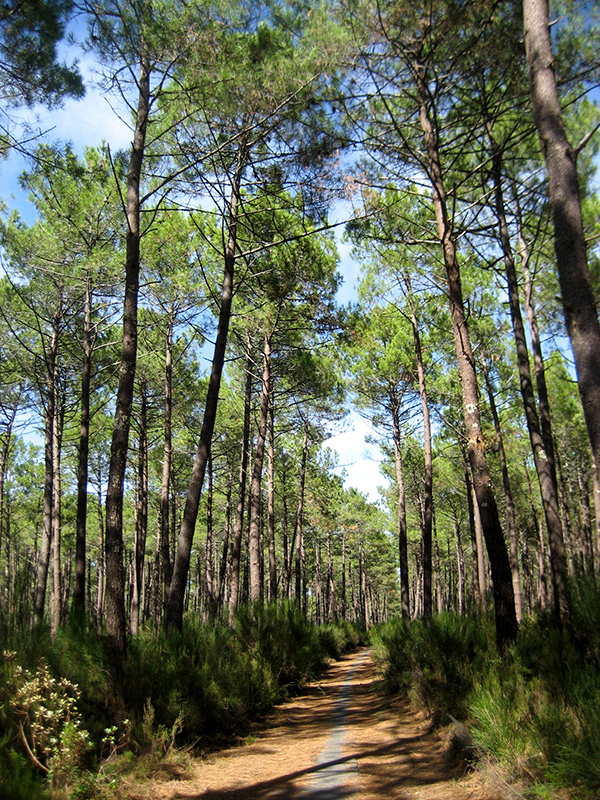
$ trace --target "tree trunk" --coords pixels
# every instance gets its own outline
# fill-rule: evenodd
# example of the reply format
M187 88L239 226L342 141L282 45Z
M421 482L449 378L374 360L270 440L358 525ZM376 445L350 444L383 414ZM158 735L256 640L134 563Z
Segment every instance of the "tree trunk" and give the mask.
M170 522L169 515L170 499L169 492L172 461L172 373L173 351L173 309L172 304L169 312L165 351L164 404L164 442L161 484L160 529L160 554L162 579L164 583L164 599L166 603L171 577L170 542Z
M512 575L517 621L521 622L523 616L519 569L515 509L509 476L503 436L493 390L486 361L482 353L482 369L486 385L488 399L496 433L496 438L504 488L507 521L509 537L509 556Z
M214 486L213 482L212 455L210 452L207 465L208 473L207 508L206 533L204 569L205 607L206 618L210 619L214 618L215 608L214 574L213 543L214 534L213 525L213 492Z
M271 348L270 334L265 334L263 345L263 365L257 440L254 459L249 498L250 508L249 539L250 574L250 602L260 601L262 584L260 570L260 512L262 477L265 445L267 430L269 403Z
M218 327L199 443L196 453L185 506L178 536L177 545L166 609L166 629L167 635L182 628L185 596L193 538L206 466L210 450L218 405L221 378L223 370L232 305L241 179L245 163L245 147L242 141L233 182L229 209L228 234L224 257L224 269Z
M437 227L445 264L451 317L461 383L465 430L474 488L481 516L484 535L492 573L497 644L499 652L503 653L508 645L516 636L518 627L517 623L510 565L485 453L485 444L482 436L475 367L464 306L458 261L450 223L436 137L429 114L425 83L420 67L417 67L417 89L421 124L427 150L429 177L431 182Z
M485 589L485 582L483 555L478 544L478 532L476 528L475 507L474 496L467 458L462 445L461 446L461 454L463 473L469 520L469 524L472 558L472 588L474 605L477 610L482 609Z
M51 548L52 560L51 624L51 638L55 637L61 624L62 608L61 568L61 526L62 522L61 505L62 494L61 471L62 432L64 421L64 402L59 401L57 381L55 383L55 395L53 433L53 499L52 522L52 544Z
M273 381L271 377L269 391L269 436L268 459L268 485L267 508L267 530L269 561L269 588L268 597L270 604L277 601L277 573L275 539L275 451L274 400Z
M92 297L91 278L87 274L85 291L83 338L82 344L83 356L81 384L80 427L77 478L77 507L75 569L75 579L72 608L74 617L81 626L85 623L86 579L86 558L87 498L90 410L91 361L92 351Z
M147 532L148 506L148 447L147 424L147 405L146 388L143 384L140 391L141 397L138 466L138 492L137 509L135 525L135 543L133 573L133 583L130 618L130 627L132 635L137 635L139 631L140 617L140 609L142 602L144 582L144 568Z
M238 499L234 527L230 579L229 616L229 625L233 627L238 603L240 576L240 561L243 531L244 513L249 454L250 422L252 383L252 359L250 339L248 337L244 411L244 422L241 449L240 468L238 486Z
M419 328L409 274L404 275L407 291L407 296L410 308L411 323L415 348L419 394L421 402L423 421L424 447L424 477L423 520L422 534L423 538L423 615L426 620L430 619L432 614L432 537L433 501L432 440L430 418Z
M45 354L46 366L45 438L44 452L45 466L42 539L38 561L36 594L34 604L34 622L39 625L43 621L52 537L54 464L53 463L53 431L55 412L55 399L56 363L59 337L58 328L62 311L60 303L53 320L53 325L50 346Z
M569 604L566 566L554 467L552 437L549 433L550 454L546 450L536 409L530 370L527 342L521 312L517 278L506 218L502 186L502 160L500 151L490 131L489 133L492 149L492 170L495 192L497 218L506 274L510 310L516 350L521 394L527 422L528 431L537 472L549 539L554 595L555 611L559 620L564 621L569 618Z
M563 121L553 65L548 0L523 0L524 33L534 118L549 178L549 191L554 230L554 245L565 320L573 351L578 377L578 385L591 446L597 463L600 458L600 327L592 283L588 267L576 165L577 153L568 141Z
M395 467L398 497L398 543L400 575L401 609L402 619L410 621L410 591L408 561L408 548L405 491L402 466L401 439L399 419L399 402L395 391L391 391L390 399L391 403L395 461Z
M300 484L297 511L294 531L295 549L295 600L298 610L302 609L302 605L303 549L303 510L306 475L306 468L308 444L308 419L305 424L301 463Z
M127 218L125 288L123 308L123 338L110 458L106 503L105 564L106 573L105 616L109 648L115 664L115 684L119 679L120 662L126 652L126 626L123 560L123 496L137 357L139 276L140 266L140 184L150 103L150 61L145 53L140 60L138 101L133 143L129 164L127 183L126 214Z
M10 591L11 578L10 571L10 528L8 524L4 525L5 507L5 481L6 477L13 425L17 412L17 403L15 403L5 430L2 444L2 448L0 456L0 552L4 542L5 550L4 556L5 566L4 575L5 577L2 598L4 611L9 613Z

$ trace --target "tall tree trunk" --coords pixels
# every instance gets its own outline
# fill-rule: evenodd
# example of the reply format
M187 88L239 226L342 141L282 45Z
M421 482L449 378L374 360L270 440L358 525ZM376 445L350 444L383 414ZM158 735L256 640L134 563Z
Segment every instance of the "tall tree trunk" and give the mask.
M503 436L493 390L486 361L482 353L482 371L484 376L490 408L495 428L505 496L506 513L509 537L509 556L513 581L513 588L515 596L515 604L517 619L520 623L523 615L519 569L515 508L509 476Z
M62 494L61 469L62 430L64 421L64 402L60 401L58 393L58 384L56 380L55 385L54 419L53 430L53 499L52 522L52 543L51 547L52 561L51 623L51 635L53 640L60 628L62 612L61 564L61 527L62 521L61 504Z
M315 613L315 620L317 625L322 625L322 598L323 594L322 587L321 562L320 541L318 531L315 531Z
M99 468L98 475L97 502L98 528L98 540L97 573L96 600L95 607L96 623L99 628L103 619L104 611L104 594L105 584L104 561L104 537L105 531L103 511L102 488L102 477Z
M246 158L245 143L241 141L230 199L227 239L224 256L224 268L219 319L199 444L196 453L185 506L180 527L166 609L166 630L168 635L182 627L185 596L193 538L204 477L207 462L210 450L216 417L221 379L224 364L232 305L241 181Z
M92 348L92 293L91 278L89 273L86 278L84 305L84 319L82 343L83 359L81 377L80 425L77 477L77 507L75 569L75 580L72 605L73 615L79 624L83 625L85 621L86 583L86 552L88 463L89 449L91 364Z
M160 527L160 551L162 579L164 583L164 599L166 603L171 577L170 542L170 522L169 515L170 499L169 492L172 461L172 374L173 352L173 330L174 320L173 307L172 303L169 311L165 351L164 404L164 444L161 486Z
M443 254L446 271L451 317L462 390L464 419L468 452L474 488L481 516L484 535L492 573L497 645L499 652L503 653L508 645L516 636L518 627L516 617L512 578L507 550L500 521L485 452L485 445L482 434L475 367L463 299L459 267L448 211L436 135L430 119L425 82L421 67L417 66L417 91L421 124L427 151L429 176L433 193L434 206L439 239Z
M341 616L342 620L346 620L347 607L346 590L346 531L342 528L342 544L341 567Z
M523 0L524 33L534 118L549 178L549 191L554 230L554 245L565 320L573 351L578 377L578 385L591 447L597 463L600 458L600 327L593 288L588 266L576 165L577 151L569 143L563 122L553 63L548 0Z
M407 525L406 506L404 480L402 467L401 438L399 419L399 402L395 388L390 391L390 397L392 417L396 479L398 498L398 543L400 575L401 610L402 618L406 621L410 620L410 591L408 561L408 548Z
M268 483L267 506L267 530L269 561L269 588L268 597L270 604L277 601L277 573L275 539L275 452L274 397L274 391L273 380L271 376L269 390L269 435L268 458Z
M249 454L251 401L252 391L252 362L251 343L248 337L244 411L244 421L241 448L240 467L238 486L238 497L234 527L231 564L230 581L229 614L229 625L233 627L238 603L240 579L240 560L242 544L244 513Z
M432 440L430 418L421 343L419 327L409 274L407 272L404 277L409 305L417 369L418 384L422 410L424 443L424 473L423 524L422 530L423 542L423 615L426 620L430 619L432 614L432 537L433 501Z
M468 512L470 537L472 557L472 588L474 605L477 610L483 608L485 587L484 560L478 541L478 533L475 514L475 501L466 453L464 452L464 448L461 443L461 456Z
M517 278L506 218L502 186L502 156L492 134L488 131L492 148L492 170L495 192L497 218L506 274L509 303L517 357L521 393L533 455L536 467L549 538L555 611L559 620L563 621L569 618L569 607L567 573L554 467L552 437L550 433L550 454L546 451L537 413L530 371L527 342L521 312Z
M337 623L337 610L335 594L335 588L331 542L331 530L328 528L327 533L327 612L326 621Z
M226 583L228 564L228 559L232 528L232 499L233 477L233 467L230 465L228 477L225 516L225 524L222 551L219 569L218 582L216 601L219 614L221 614L224 602L227 602Z
M205 609L207 618L213 618L215 611L214 580L213 557L213 487L212 455L210 452L207 466L208 472L207 515L204 569Z
M260 570L260 515L262 476L268 417L270 381L271 347L270 334L265 334L263 344L263 366L257 439L254 459L249 498L250 510L249 538L250 576L250 602L260 601L262 584Z
M307 452L308 448L308 418L305 423L301 463L300 482L297 511L294 530L295 550L295 600L298 610L302 609L303 591L302 592L303 574L303 514L306 473Z
M53 459L53 428L54 424L56 392L55 388L56 376L56 362L58 349L59 331L59 324L62 313L62 303L60 303L54 316L50 345L45 353L46 369L45 435L44 454L45 472L43 510L42 540L40 549L37 572L37 584L34 605L34 622L39 625L43 621L52 537L54 464Z
M16 401L7 424L4 434L0 456L0 553L3 543L5 547L4 560L5 562L3 596L3 607L6 612L9 612L10 590L11 579L10 570L10 528L7 522L5 526L5 482L9 457L13 425L16 417L18 407Z
M137 635L139 631L140 617L140 609L142 602L144 582L144 568L147 532L148 508L148 446L147 423L147 400L146 387L143 383L140 390L141 400L139 431L138 478L138 488L137 509L135 525L135 542L133 572L133 584L130 617L130 627L132 635Z
M140 184L150 103L150 60L145 52L140 61L136 121L127 179L126 214L127 222L125 283L122 348L111 448L106 504L105 562L106 576L105 605L106 630L114 668L115 689L119 692L120 663L126 651L126 626L123 559L123 497L137 357L139 277L140 269Z

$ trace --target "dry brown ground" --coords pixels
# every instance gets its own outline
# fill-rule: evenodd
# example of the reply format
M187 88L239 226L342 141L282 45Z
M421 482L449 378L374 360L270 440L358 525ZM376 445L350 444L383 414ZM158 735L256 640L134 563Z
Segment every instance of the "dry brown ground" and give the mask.
M362 657L360 653L351 655L332 665L320 681L310 685L303 695L276 708L274 714L249 743L214 753L195 762L190 776L184 780L151 784L150 796L159 800L311 800L338 800L345 797L354 800L484 800L484 795L476 791L470 779L462 775L462 767L450 762L447 746L423 716L411 710L405 702L385 696L379 688L375 666L369 653ZM328 789L319 784L319 759L331 739L333 715L347 676L353 668L351 698L345 721L345 739L339 758L342 770L337 788Z

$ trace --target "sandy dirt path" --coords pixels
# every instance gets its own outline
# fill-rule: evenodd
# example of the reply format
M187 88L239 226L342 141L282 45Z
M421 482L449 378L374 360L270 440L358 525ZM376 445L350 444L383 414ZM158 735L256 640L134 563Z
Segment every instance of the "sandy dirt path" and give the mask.
M151 795L159 800L353 800L475 800L469 782L459 776L461 770L449 763L446 746L422 716L411 711L405 702L385 696L379 687L376 669L369 651L362 651L346 657L331 666L320 680L310 685L302 695L276 708L268 722L255 732L249 743L217 752L197 761L188 780L153 784Z

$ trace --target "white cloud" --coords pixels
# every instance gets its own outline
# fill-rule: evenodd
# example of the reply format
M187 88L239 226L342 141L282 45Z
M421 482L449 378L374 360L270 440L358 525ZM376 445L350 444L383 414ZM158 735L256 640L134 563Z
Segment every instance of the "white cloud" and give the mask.
M371 427L358 413L352 411L349 416L349 427L329 438L323 445L338 453L339 459L339 466L334 470L338 475L345 471L344 482L346 486L351 486L366 494L373 503L381 498L377 487L386 485L387 481L378 468L382 458L381 452L378 447L365 441L366 437L374 432Z

